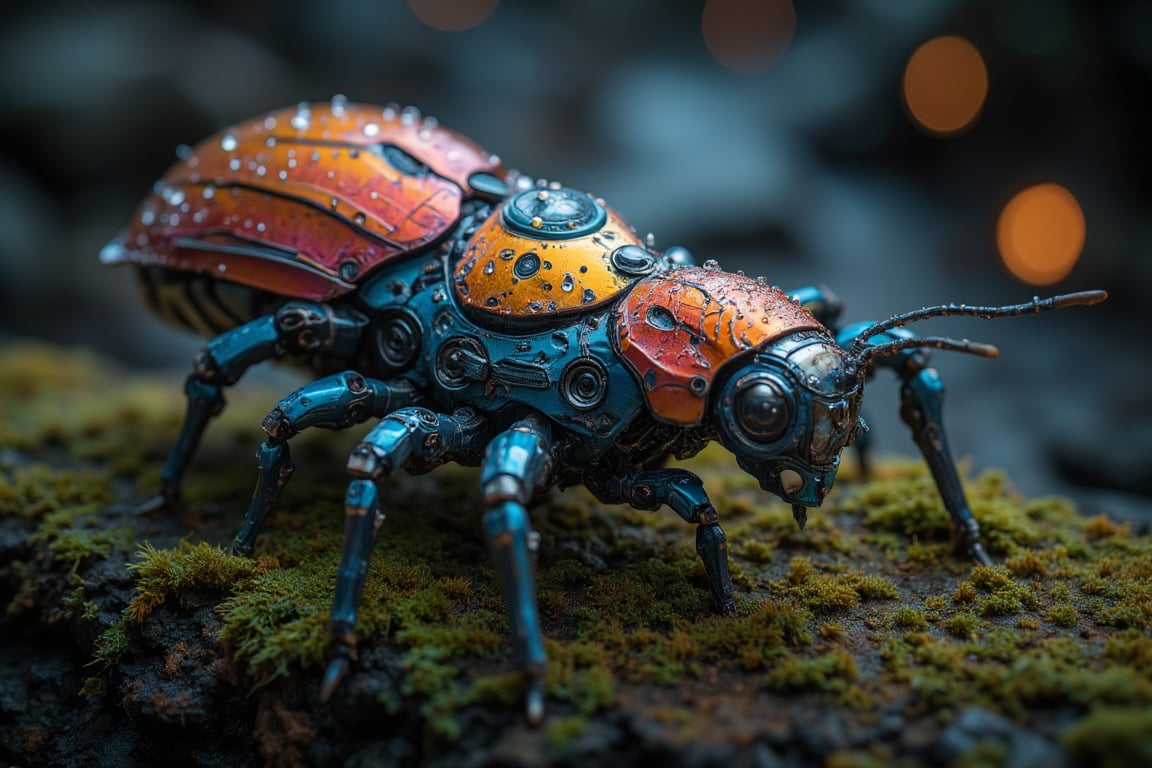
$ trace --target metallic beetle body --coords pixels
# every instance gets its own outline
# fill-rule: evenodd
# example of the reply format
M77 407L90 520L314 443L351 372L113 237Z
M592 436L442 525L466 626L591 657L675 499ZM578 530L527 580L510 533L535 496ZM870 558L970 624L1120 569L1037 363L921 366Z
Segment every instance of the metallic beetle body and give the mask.
M131 225L100 254L103 262L138 266L145 299L160 316L212 338L187 381L188 415L163 474L161 493L142 507L152 511L176 500L182 477L208 421L224 406L222 391L258 361L287 357L310 365L322 376L279 402L264 419L258 485L233 551L247 555L292 471L289 441L309 426L340 430L375 418L376 424L349 459L346 538L333 609L334 659L323 686L329 696L355 657L355 620L368 560L383 514L375 482L399 469L422 472L448 461L481 466L485 534L508 602L518 662L526 674L529 718L541 718L544 654L533 582L536 545L526 511L533 495L555 484L583 483L602 501L653 509L664 503L697 528L697 545L717 608L734 609L725 535L698 476L661 467L668 456L687 457L718 439L765 488L791 503L800 525L833 485L841 451L864 432L859 405L871 364L892 368L903 381L904 411L969 554L988 563L943 436L940 410L943 388L920 348L931 346L988 354L990 348L946 339L921 339L897 326L935 314L1007 315L1099 301L1099 292L1004 308L942 307L836 332L840 304L827 289L809 288L787 294L761 281L693 265L683 248L657 252L598 198L505 171L499 159L413 110L352 105L337 97L331 104L304 104L243 123L189 149L142 203Z

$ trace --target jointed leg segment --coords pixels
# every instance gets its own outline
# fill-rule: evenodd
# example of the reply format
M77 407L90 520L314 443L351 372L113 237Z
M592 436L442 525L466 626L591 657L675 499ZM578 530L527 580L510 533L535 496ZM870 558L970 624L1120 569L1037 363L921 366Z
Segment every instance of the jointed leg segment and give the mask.
M269 436L257 452L260 473L258 483L245 518L245 524L233 543L233 554L249 556L267 516L278 500L293 471L288 442L293 437L311 426L334 430L343 429L414 403L420 398L418 392L408 380L399 378L386 382L365 377L353 370L312 381L279 402L263 421L262 426Z
M489 435L488 424L470 409L460 409L450 416L419 407L406 407L389 414L370 432L349 458L348 469L355 479L350 482L346 496L346 517L345 538L331 617L333 656L323 681L321 695L324 700L330 697L356 657L355 624L369 562L379 528L384 519L376 483L401 467L422 471L451 460L473 465Z
M585 485L604 503L626 503L638 509L655 510L663 503L671 507L686 521L697 524L696 549L704 565L715 605L723 613L735 612L734 593L729 570L726 535L719 523L717 513L710 501L699 477L688 471L675 468L628 472L610 477L585 477Z
M249 367L259 362L285 355L320 353L352 355L368 319L351 308L295 301L286 304L274 314L266 315L222 334L209 342L195 359L193 371L186 380L187 412L178 437L162 470L160 491L137 509L138 513L148 513L164 508L178 499L183 477L209 421L224 408L223 388L236 383Z

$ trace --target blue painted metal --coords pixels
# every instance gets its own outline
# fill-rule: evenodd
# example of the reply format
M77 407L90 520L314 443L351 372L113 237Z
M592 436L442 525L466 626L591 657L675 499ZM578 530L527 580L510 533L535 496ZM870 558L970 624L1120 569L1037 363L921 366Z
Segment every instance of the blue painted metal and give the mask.
M944 434L943 386L927 359L928 346L991 355L994 348L953 339L921 338L899 326L934 316L961 314L993 318L1096 303L1104 292L1082 292L1008 307L942 305L838 330L844 304L824 286L798 288L790 296L707 263L678 282L666 278L694 259L683 247L660 253L637 238L608 251L598 266L611 290L586 308L576 301L562 313L485 311L465 304L455 288L468 251L499 221L537 244L517 256L505 248L510 284L535 278L546 258L573 245L572 237L599 238L607 219L629 229L599 201L569 189L510 191L480 163L454 220L438 218L422 232L414 219L410 253L389 252L358 285L314 301L309 293L279 291L272 272L248 275L248 283L228 283L224 274L184 271L175 261L142 265L151 304L194 328L223 327L256 317L211 339L186 382L188 415L162 472L161 491L140 508L151 512L172 502L209 419L224 407L222 388L235 383L252 364L279 357L311 366L320 377L278 402L263 424L268 436L258 453L260 480L233 550L248 555L292 470L288 440L307 427L343 429L373 418L381 419L349 457L345 539L332 612L333 659L323 683L323 697L330 695L355 659L355 621L368 563L384 512L376 482L399 469L424 472L449 461L482 468L483 524L514 629L517 663L527 673L527 711L531 720L542 718L545 656L534 586L534 541L527 509L533 494L553 485L583 482L603 501L650 509L666 504L697 529L697 548L720 611L734 611L733 589L727 563L726 538L700 479L689 472L661 468L668 457L686 458L718 439L764 489L791 503L803 527L807 508L819 506L835 480L842 452L867 430L859 415L864 383L878 367L891 368L902 381L902 416L925 457L961 541L977 562L991 563L980 542ZM644 335L644 355L652 354L649 374L683 370L696 389L699 420L664 419L648 401L644 383L622 356L628 351L611 318ZM696 357L708 338L708 320L731 329L722 353ZM677 285L663 299L633 291L649 279ZM707 282L698 304L687 303L679 292ZM779 332L756 342L750 332L785 320ZM484 288L500 306L503 273ZM310 209L312 227L327 228L324 209ZM666 334L680 333L676 346L664 342Z

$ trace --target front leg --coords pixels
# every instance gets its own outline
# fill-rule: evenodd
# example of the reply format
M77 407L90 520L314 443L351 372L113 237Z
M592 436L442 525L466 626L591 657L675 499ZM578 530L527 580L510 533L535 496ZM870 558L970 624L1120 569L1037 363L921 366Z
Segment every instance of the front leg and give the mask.
M708 496L700 477L686 470L674 469L658 469L628 472L613 476L590 476L584 480L586 486L603 503L626 503L638 509L655 510L662 504L667 504L687 522L697 524L696 549L703 563L715 605L721 613L730 614L735 613L734 592L729 569L726 534L718 523L718 515Z
M922 368L917 371L901 375L903 382L901 389L901 417L911 430L913 438L919 447L928 465L966 553L981 565L992 566L993 562L981 543L978 523L972 513L947 443L942 420L942 408L945 389L937 371L932 368Z
M968 555L981 565L989 566L993 564L980 539L979 525L972 513L950 451L943 423L943 401L946 390L936 370L927 366L928 356L923 349L909 349L876 360L876 365L893 369L901 381L901 418L910 427L913 439L919 448L931 472L945 507L951 518L960 541ZM894 328L870 338L869 343L875 345L916 336L904 328ZM871 328L874 323L859 323L849 328L837 338L843 348L850 347L855 337Z

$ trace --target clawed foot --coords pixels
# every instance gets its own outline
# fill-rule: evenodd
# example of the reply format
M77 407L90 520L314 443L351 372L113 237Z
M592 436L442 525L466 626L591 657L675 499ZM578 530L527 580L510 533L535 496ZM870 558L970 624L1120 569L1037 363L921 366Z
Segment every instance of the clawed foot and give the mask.
M331 697L350 669L351 661L346 651L338 649L336 654L327 667L321 688L320 699L323 703L329 701Z
M534 726L539 725L544 719L545 688L542 680L534 676L530 676L527 680L525 695L525 716L528 723Z
M993 566L994 562L983 547L982 543L978 541L968 543L968 553L979 565L989 567Z
M174 489L166 488L162 487L158 493L148 499L133 510L134 515L142 516L152 514L163 510L170 509L179 501L179 492Z

